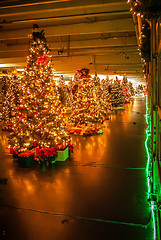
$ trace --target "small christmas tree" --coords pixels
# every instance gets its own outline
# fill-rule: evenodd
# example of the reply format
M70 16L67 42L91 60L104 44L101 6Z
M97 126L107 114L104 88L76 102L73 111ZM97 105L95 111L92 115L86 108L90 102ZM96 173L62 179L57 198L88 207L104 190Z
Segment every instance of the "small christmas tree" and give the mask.
M60 100L65 107L67 108L71 108L72 106L73 99L72 86L72 81L70 78L69 85L66 85L65 80L62 74L60 78L59 77L58 88L60 96Z
M70 79L67 86L66 87L66 95L67 93L66 98L65 107L67 108L71 108L73 104L73 100L72 85L72 79Z
M101 84L101 93L100 95L101 103L104 108L107 114L108 113L112 113L113 109L112 105L111 104L110 98L110 94L109 90L110 86L109 78L108 77L104 80L105 79L102 79Z
M3 88L3 97L2 114L2 118L6 131L7 129L7 125L11 124L12 125L14 123L15 119L16 109L18 102L18 93L19 85L17 76L11 76L9 77L7 76L3 78L4 85Z
M27 64L22 81L19 98L20 102L17 108L17 115L15 123L16 127L10 139L10 143L13 148L17 149L18 152L22 152L37 146L41 148L49 148L58 144L63 144L67 142L69 138L66 128L63 116L61 113L60 108L61 106L59 98L59 94L51 75L52 71L51 66L51 56L50 51L45 38L44 30L40 31L37 25L34 25L33 32L30 37L29 48L29 53L27 57Z
M129 99L130 98L129 87L128 81L126 77L123 77L122 86L123 92L123 96L124 94L125 99Z
M104 121L104 115L103 115L101 107L98 101L97 102L98 98L97 92L98 93L99 84L97 81L93 80L90 74L89 73L89 69L84 68L79 71L78 70L80 76L77 90L74 96L73 109L73 111L69 119L69 123L70 121L76 125L80 125L84 124L90 126L94 123L98 122L102 122L103 119Z
M58 82L58 89L60 97L60 100L63 105L64 105L66 101L66 96L67 98L66 94L67 90L65 85L65 81L63 75L61 75Z
M131 96L134 96L135 95L135 91L133 87L132 82L129 81L129 91Z
M72 91L73 97L76 93L78 88L79 80L81 77L81 72L80 71L82 70L77 70L76 75L75 73L74 78L72 82L72 87L71 85L72 89Z
M125 101L125 100L121 86L120 82L116 76L116 81L115 79L112 85L109 89L110 93L110 97L111 103L113 107L122 107L124 105Z

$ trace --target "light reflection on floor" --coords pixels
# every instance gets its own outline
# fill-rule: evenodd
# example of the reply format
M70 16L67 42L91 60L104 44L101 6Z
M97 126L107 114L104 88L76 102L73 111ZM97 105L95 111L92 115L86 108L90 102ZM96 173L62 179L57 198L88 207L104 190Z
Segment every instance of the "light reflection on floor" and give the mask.
M0 137L2 156L3 161L0 162L0 170L2 174L8 178L8 185L3 187L3 196L2 203L11 206L28 209L44 211L52 213L57 213L68 214L72 216L82 216L88 218L110 220L143 224L149 222L149 216L148 205L146 201L146 192L144 170L128 170L123 168L145 167L144 140L145 128L144 119L145 103L135 100L129 104L126 104L126 110L119 110L117 114L110 115L109 119L102 126L104 133L100 135L87 137L79 136L72 136L74 148L74 152L69 160L50 169L42 169L37 165L27 169L20 168L15 160L8 156L7 139L4 132ZM133 239L133 234L136 234L138 240L146 239L149 233L143 239L142 229L133 229L129 227L117 225L112 225L88 221L82 223L79 221L72 222L73 218L68 217L69 224L63 225L60 218L39 213L22 211L23 210L10 211L5 210L5 217L1 211L0 216L3 220L0 224L8 231L15 221L23 226L14 229L11 236L6 240L15 240L19 239L30 240L40 240L38 239L52 240L54 235L54 240L62 240L75 239L80 240L99 239L100 234L104 233L104 239L119 239L122 233L121 239ZM28 236L25 239L23 234L24 226ZM88 230L91 223L91 231ZM134 143L137 151L134 149ZM125 231L127 236L124 235Z

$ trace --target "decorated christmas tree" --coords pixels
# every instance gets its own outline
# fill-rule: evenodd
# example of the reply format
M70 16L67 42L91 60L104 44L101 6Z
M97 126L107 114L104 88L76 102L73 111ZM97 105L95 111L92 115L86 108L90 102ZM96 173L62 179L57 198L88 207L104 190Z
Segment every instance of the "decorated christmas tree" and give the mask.
M110 93L110 97L111 103L113 107L122 107L124 105L125 101L125 97L124 97L122 88L120 82L116 76L116 81L115 79L112 85L109 89Z
M66 96L67 98L66 93L67 91L64 78L63 75L61 75L58 82L58 89L60 97L60 100L63 105L64 105L66 101Z
M58 88L60 96L60 100L65 107L67 108L71 108L72 106L73 100L72 85L72 80L71 78L68 85L66 85L65 80L63 76L64 75L61 75L58 82Z
M131 96L134 96L135 95L135 91L133 87L132 82L129 81L129 91Z
M7 77L9 76L5 76L3 79L4 86L3 87L3 96L2 113L2 119L4 126L3 125L3 130L10 130L12 129L12 125L14 124L16 116L16 110L18 102L19 96L18 98L19 82L17 76L12 75L14 76Z
M123 96L124 94L125 100L126 100L130 98L129 85L128 81L126 77L123 77L122 84Z
M74 79L73 79L71 87L72 87L72 91L73 97L76 93L78 88L79 80L81 77L81 70L77 70L77 71L74 76Z
M73 96L72 87L73 83L72 82L72 78L70 78L67 86L66 87L66 96L65 107L67 108L71 108L73 104Z
M51 75L52 71L51 66L51 56L49 47L47 44L44 32L44 30L40 31L37 25L34 25L33 32L30 36L29 47L29 53L27 57L27 65L25 69L20 91L19 96L19 104L17 107L16 118L15 123L16 127L11 135L10 139L10 143L13 149L16 149L17 152L23 152L36 146L42 149L46 148L50 148L54 146L59 144L64 145L68 140L68 132L67 132L63 116L60 111L61 103L60 105L59 94Z
M8 123L9 115L9 107L7 103L7 92L9 85L9 77L6 76L2 78L2 85L3 83L2 88L1 95L2 105L1 118L1 122L2 120L3 124L7 124Z
M110 95L109 91L110 85L109 78L107 77L106 79L102 79L101 84L101 90L100 97L101 103L105 110L107 114L110 113L112 113L113 109L112 104L111 106Z
M74 96L73 109L73 111L69 119L69 122L71 122L75 124L75 126L84 124L87 126L92 126L92 124L98 122L102 122L104 119L104 117L102 109L98 100L98 89L100 88L100 84L98 82L96 78L94 81L89 73L89 69L84 68L76 72L79 72L79 78L78 87L76 92Z

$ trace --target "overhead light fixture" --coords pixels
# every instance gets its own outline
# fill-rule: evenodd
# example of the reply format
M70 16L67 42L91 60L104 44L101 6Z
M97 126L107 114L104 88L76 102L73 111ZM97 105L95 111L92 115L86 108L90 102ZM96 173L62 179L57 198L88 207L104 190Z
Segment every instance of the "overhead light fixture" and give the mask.
M126 52L123 52L123 56L124 54L125 59L129 59L129 57Z
M22 71L23 73L24 69L23 68L21 69L15 69L18 71Z

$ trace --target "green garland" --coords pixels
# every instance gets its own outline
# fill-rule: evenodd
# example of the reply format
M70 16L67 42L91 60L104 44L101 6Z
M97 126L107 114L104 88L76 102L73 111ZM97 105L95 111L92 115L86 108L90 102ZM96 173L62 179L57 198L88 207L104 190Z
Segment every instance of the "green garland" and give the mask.
M143 15L148 19L150 19L158 17L161 15L161 1L159 0L128 0L128 2L131 6L131 11L133 11L133 12L138 14L139 13Z
M140 48L141 53L141 57L146 61L144 62L150 62L151 58L151 54L149 53L151 53L150 42L150 27L147 21L144 20L143 23L141 33L142 41L141 39L142 43L142 44Z

